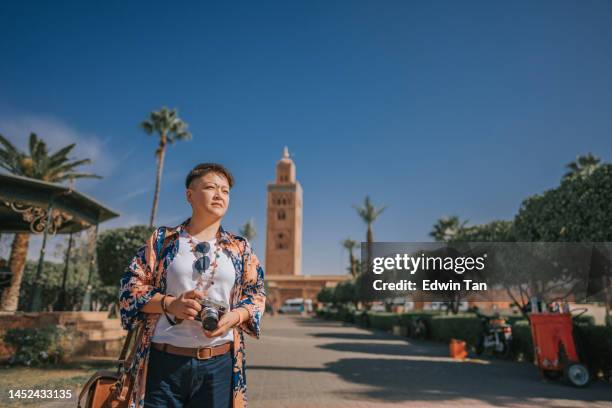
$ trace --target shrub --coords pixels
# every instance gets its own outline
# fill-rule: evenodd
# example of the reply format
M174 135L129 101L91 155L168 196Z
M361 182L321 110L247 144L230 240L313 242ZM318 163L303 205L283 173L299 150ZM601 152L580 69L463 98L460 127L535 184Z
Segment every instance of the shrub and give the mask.
M601 376L608 381L612 381L612 326L574 325L574 334L581 359L588 367L594 376Z
M511 343L510 355L514 360L532 362L534 361L534 352L531 331L531 327L526 319L514 321L512 325L512 333L513 339Z
M586 315L582 315L584 316L579 316L574 318L574 320L576 324L585 325L591 325L591 326L595 325L595 320L594 316Z
M367 311L363 310L357 310L357 309L353 311L353 319L356 324L362 327L369 327L369 319L367 313Z
M338 307L338 310L336 319L347 323L354 323L354 308L355 307L342 305L343 306Z
M389 331L391 330L393 326L399 324L399 316L397 313L381 312L368 312L367 314L369 319L368 320L371 328L382 330Z
M73 329L68 329L62 326L47 326L42 328L8 329L4 336L4 342L15 350L9 360L9 364L31 366L36 366L61 363L72 353L75 342L75 333Z
M481 329L481 324L479 319L473 315L442 315L438 316L433 316L429 319L430 335L430 339L441 341L449 341L453 338L463 340L469 345L474 346L476 345Z

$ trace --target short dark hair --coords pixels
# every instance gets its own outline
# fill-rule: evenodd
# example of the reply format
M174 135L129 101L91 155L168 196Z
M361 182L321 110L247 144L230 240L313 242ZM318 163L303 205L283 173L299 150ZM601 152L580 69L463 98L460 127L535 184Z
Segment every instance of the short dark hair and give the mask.
M189 188L192 181L197 178L201 177L209 173L216 173L225 177L231 189L234 183L234 179L230 171L222 165L217 163L202 163L195 166L188 174L186 178L185 184L186 188Z

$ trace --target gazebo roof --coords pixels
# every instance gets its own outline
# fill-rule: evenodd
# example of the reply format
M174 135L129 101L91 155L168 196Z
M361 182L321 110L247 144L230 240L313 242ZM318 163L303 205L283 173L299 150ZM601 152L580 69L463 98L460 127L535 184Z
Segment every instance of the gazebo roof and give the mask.
M0 232L43 232L31 229L39 219L43 221L43 227L46 220L47 209L51 202L53 209L53 224L57 224L56 233L78 232L91 226L119 216L119 214L104 206L92 198L67 186L9 174L0 174Z

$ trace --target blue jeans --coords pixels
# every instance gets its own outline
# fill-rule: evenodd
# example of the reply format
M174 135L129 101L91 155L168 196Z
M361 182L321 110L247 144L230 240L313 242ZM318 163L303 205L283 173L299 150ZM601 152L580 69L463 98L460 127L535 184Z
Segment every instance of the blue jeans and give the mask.
M232 351L228 352L222 355L205 360L171 354L151 348L148 366L144 406L146 408L181 408L185 407L202 408L230 408L232 404L232 391L231 387L232 375Z

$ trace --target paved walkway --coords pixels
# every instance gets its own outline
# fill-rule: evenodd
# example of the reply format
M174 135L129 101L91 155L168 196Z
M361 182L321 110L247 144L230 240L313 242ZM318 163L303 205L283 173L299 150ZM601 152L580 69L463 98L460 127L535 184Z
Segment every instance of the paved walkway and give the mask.
M576 389L566 385L542 381L533 365L495 360L475 360L460 362L449 359L447 346L438 343L409 341L383 333L375 333L349 325L315 319L277 315L264 317L261 340L247 339L247 371L250 408L369 407L552 407L612 407L612 385L596 383L585 389Z

